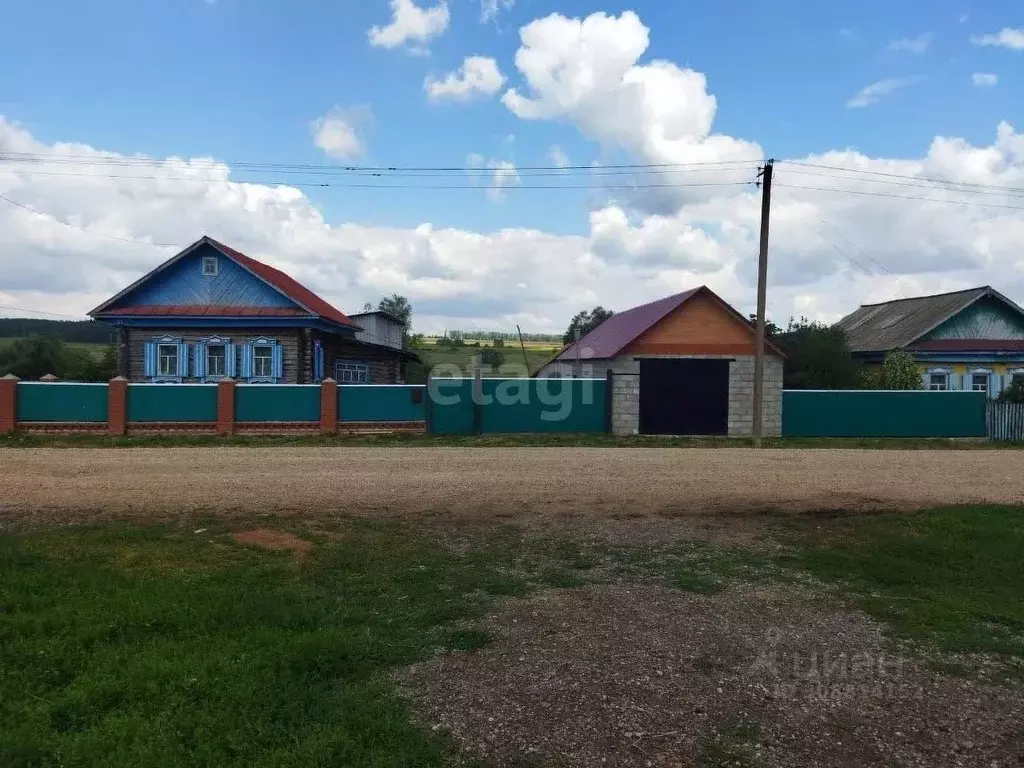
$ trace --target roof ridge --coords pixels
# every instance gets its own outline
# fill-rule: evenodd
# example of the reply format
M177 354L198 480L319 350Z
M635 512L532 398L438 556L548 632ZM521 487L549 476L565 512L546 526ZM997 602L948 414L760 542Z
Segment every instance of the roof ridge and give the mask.
M878 302L861 304L860 307L872 307L918 300L935 298L979 291L993 291L992 287L987 285L970 288L924 295L900 298Z

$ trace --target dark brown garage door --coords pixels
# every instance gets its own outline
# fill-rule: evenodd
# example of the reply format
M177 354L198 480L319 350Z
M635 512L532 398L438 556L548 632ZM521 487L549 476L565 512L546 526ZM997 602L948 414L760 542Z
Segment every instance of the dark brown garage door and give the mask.
M640 364L640 433L646 434L691 435L726 435L728 430L728 407L729 359L641 359Z

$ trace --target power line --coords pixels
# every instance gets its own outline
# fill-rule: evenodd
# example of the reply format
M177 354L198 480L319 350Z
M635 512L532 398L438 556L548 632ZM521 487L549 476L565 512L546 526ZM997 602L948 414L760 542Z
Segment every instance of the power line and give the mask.
M787 160L782 162L787 165L791 165L860 174L879 176L890 178L905 179L945 184L953 184L1024 193L1024 188L994 185L975 182L963 182L902 174L821 164L808 163L799 161Z
M75 316L59 313L34 310L14 306L4 305L0 305L0 309L22 312L39 315L66 318L78 321L89 319L82 315Z
M206 166L274 170L290 169L304 171L391 173L400 172L429 172L448 173L482 171L487 169L479 166L376 166L305 164L238 161L220 161L200 158L179 161L192 167ZM0 161L15 162L64 163L87 165L141 166L168 165L176 161L145 158L117 157L107 157L91 155L59 155L5 152L0 154ZM651 163L592 165L541 166L520 166L517 171L549 171L555 173L564 173L570 171L591 171L603 169L636 170L687 168L743 164L753 165L759 162L758 158L737 160L702 161L686 163Z
M812 209L811 213L823 223L831 229L841 238L860 252L863 257L867 259L888 275L893 275L883 264L869 254L855 242L845 236L841 229L828 221L815 210Z
M866 196L873 196L896 199L917 200L938 203L945 203L1024 211L1024 207L1003 205L965 200L955 200L914 196L896 195L878 192L859 190L820 187L785 184L780 184L776 186L792 189L798 189L814 191L837 192L845 194L850 194Z
M896 181L888 179L863 179L847 176L838 176L833 173L824 173L795 169L787 169L786 173L823 177L840 180L861 182L867 184L882 184L967 194L1004 196L1009 197L1024 197L1024 189L1016 190L1012 188L982 189L965 189L954 186L935 186L939 184L952 185L962 184L960 182L946 181L942 182L934 180L920 179L924 184L911 183L910 181ZM916 177L906 177L911 180Z
M223 183L273 185L303 187L352 189L420 189L427 190L488 189L489 184L401 184L322 181L309 181L258 179L216 179L188 178L152 175L147 176L135 175L48 172L44 171L18 171L25 176L76 177L111 179L166 181L188 183ZM507 184L504 188L534 190L561 190L576 189L593 190L597 187L606 190L627 190L690 187L746 185L750 181L731 181L727 182L658 183L645 183L601 185L583 184Z
M105 238L110 240L127 243L131 243L156 247L182 247L177 244L165 244L155 243L113 236L83 228L62 220L50 214L37 210L0 194L0 199L10 204L51 221L81 232Z

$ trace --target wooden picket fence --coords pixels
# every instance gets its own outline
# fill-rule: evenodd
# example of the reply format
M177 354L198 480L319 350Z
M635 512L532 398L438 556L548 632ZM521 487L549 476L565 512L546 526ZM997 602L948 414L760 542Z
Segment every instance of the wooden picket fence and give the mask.
M1024 403L1014 403L989 400L986 407L986 427L988 439L1002 441L1024 441Z

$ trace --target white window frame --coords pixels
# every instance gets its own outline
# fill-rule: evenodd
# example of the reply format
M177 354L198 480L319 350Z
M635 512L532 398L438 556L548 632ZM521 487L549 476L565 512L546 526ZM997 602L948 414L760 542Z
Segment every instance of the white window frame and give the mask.
M252 379L269 380L273 380L273 345L269 344L254 343L252 347ZM266 371L260 371L260 366L265 361ZM259 350L268 350L265 356L259 354Z
M203 276L217 276L219 273L219 262L216 256L212 255L202 256L201 265L201 271Z
M970 368L966 374L966 384L964 388L967 391L979 391L983 392L990 397L994 396L993 389L993 383L995 374L993 369L984 367ZM980 390L975 388L974 381L974 376L985 376L985 388Z
M335 379L339 385L347 385L370 384L370 368L369 363L356 360L344 359L340 359L335 362Z
M928 382L927 386L928 391L950 391L950 373L946 371L936 370L931 370L927 372ZM938 376L943 377L943 382L941 386L936 385L933 381L933 378Z
M163 343L158 341L156 345L156 360L157 364L156 373L156 378L165 379L181 378L181 362L179 354L179 342L169 343ZM164 369L164 360L174 360L174 371ZM173 355L165 355L163 349L173 349Z
M227 352L229 343L220 341L214 341L205 343L205 351L206 355L205 368L207 378L219 379L227 376ZM211 360L218 359L222 361L222 372L212 372ZM214 348L219 348L224 353L216 357L211 354Z

